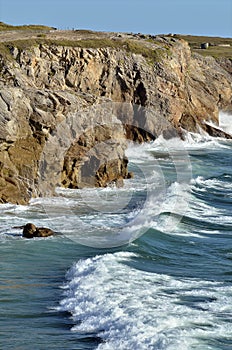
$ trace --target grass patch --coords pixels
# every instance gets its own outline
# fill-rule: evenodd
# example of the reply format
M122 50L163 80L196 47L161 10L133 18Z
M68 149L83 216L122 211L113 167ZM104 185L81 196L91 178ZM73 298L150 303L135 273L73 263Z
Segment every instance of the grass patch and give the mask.
M192 52L195 52L204 56L211 56L215 58L221 58L223 57L232 59L232 38L211 37L203 36L180 35L174 35L175 38L183 39L189 43ZM207 43L205 42L209 43L209 48L207 49L202 49L200 48L202 43ZM220 45L230 45L230 47L218 46Z
M232 59L232 47L224 47L210 46L209 48L204 50L205 49L193 49L193 53L194 52L198 53L205 57L207 56L211 56L215 58L215 59L220 58L225 58Z
M122 43L127 52L130 52L136 54L140 54L144 57L150 62L148 63L154 63L159 61L167 55L168 55L168 49L164 47L161 47L156 49L150 48L143 44L135 41L131 41L127 40L123 42Z
M51 30L55 28L53 28L48 26L38 25L24 25L16 26L7 24L3 22L0 22L0 31L18 30L38 31L41 30Z
M9 47L4 43L0 43L0 53L3 57L12 58L12 56L11 56Z
M100 39L96 38L98 39L69 40L65 39L57 39L51 40L53 39L44 40L44 42L43 43L51 46L52 45L62 46L71 47L76 48L74 47L81 48L91 48L95 49L102 48L110 47L113 48L117 48L117 45L113 40L105 38Z
M56 46L84 48L94 48L92 49L107 48L120 49L125 51L128 53L139 54L146 58L149 63L154 63L160 61L165 55L169 55L169 49L165 47L160 47L156 49L150 48L145 44L134 40L117 40L106 38L87 39L81 40L74 40L59 39L57 40L47 39L43 36L37 34L37 38L33 39L20 40L1 43L0 46L0 54L4 55L9 54L10 50L14 47L18 48L20 50L24 50L41 45L42 44L50 46L56 45Z
M73 31L81 35L96 35L96 32L92 31L93 30L83 29L76 29ZM98 32L97 32L98 34L100 33Z
M40 34L38 34L37 37L40 38L46 38L46 34L42 33Z
M24 50L28 49L32 47L38 46L42 41L43 39L27 39L25 40L20 40L8 42L2 43L2 45L3 45L9 49L9 50L14 47L18 48L20 50Z
M70 47L93 48L93 49L104 48L109 48L120 49L126 51L127 53L131 53L141 55L145 58L150 62L156 62L162 59L166 55L168 55L168 48L161 48L155 49L147 47L146 44L142 43L132 40L117 40L105 38L106 39L100 38L102 39L90 39L75 41L76 42L65 40L47 41L47 44L51 44Z
M200 48L201 43L203 43L207 42L213 45L228 44L232 45L232 38L211 37L204 36L200 36L182 35L174 35L175 38L178 38L186 40L190 45L191 47L196 48Z

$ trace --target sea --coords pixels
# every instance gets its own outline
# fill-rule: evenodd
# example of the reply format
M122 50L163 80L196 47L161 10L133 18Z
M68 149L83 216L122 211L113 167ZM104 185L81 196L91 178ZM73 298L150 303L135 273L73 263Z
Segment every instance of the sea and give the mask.
M188 133L184 142L175 138L166 141L161 137L150 143L141 145L129 143L127 153L130 171L134 172L134 177L125 181L124 187L118 188L111 186L107 188L72 190L57 189L56 197L34 199L26 206L7 204L0 207L0 349L7 350L147 350L232 350L232 140L210 137L203 132L197 134ZM29 240L22 238L22 230L18 227L29 222L55 230L57 235L47 238L37 238ZM231 133L231 116L220 113L220 127Z

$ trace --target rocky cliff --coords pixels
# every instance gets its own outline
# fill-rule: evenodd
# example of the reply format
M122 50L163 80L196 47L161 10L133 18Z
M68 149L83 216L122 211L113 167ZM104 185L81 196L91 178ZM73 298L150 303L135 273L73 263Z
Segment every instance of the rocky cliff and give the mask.
M75 188L86 186L105 186L112 182L121 185L124 178L130 177L127 168L127 159L124 153L126 146L126 139L142 142L156 137L163 133L166 137L182 134L182 130L198 131L200 127L213 135L218 132L204 123L209 120L217 124L219 109L232 111L232 77L231 72L232 62L228 59L217 61L213 58L192 54L188 45L184 40L163 36L151 37L109 33L89 33L73 33L70 41L61 37L68 32L56 32L54 38L52 33L48 34L46 39L37 39L31 43L29 39L22 41L12 41L12 34L4 37L0 35L0 126L0 202L27 203L32 196L51 194L56 186Z

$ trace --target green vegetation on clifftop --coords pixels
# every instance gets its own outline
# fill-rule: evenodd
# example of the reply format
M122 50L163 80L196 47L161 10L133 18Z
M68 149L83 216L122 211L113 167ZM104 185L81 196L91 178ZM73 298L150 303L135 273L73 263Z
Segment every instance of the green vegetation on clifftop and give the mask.
M176 33L173 37L183 39L188 42L192 52L198 53L204 56L211 56L215 58L220 58L222 57L232 59L232 38L211 37L203 36L182 35L178 35ZM210 46L206 49L201 49L201 44L202 44L207 42Z
M56 39L47 39L43 37L39 36L36 38L27 39L23 40L9 41L0 43L0 55L2 54L4 56L9 55L12 48L17 48L20 50L24 50L41 45L46 45L50 46L54 45L59 46L77 48L90 48L94 49L109 48L125 50L127 53L138 54L142 55L149 63L153 63L158 61L166 55L169 55L169 49L165 46L160 45L160 47L156 49L147 46L146 43L128 39L124 40L117 40L109 38L98 38L78 40Z
M11 25L1 22L0 23L0 31L18 30L31 30L35 31L46 30L51 30L55 28L53 28L48 26L38 25L25 25L15 26Z
M89 30L54 30L55 28L39 25L33 25L13 26L0 22L0 55L10 57L11 48L15 47L21 50L25 50L35 46L44 45L50 46L54 45L66 47L81 48L91 48L95 49L110 48L121 50L133 54L140 54L146 59L149 64L153 64L155 62L159 62L163 58L171 55L172 40L183 39L188 42L192 52L200 54L204 56L211 56L215 58L228 58L232 60L232 38L211 37L173 34L166 35L147 35L128 33L118 33L96 32ZM201 49L202 43L208 43L208 49Z

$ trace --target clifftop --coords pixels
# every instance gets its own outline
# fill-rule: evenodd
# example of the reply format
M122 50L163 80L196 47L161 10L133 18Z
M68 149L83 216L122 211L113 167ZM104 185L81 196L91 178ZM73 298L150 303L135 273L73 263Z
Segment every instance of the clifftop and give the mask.
M102 32L96 32L89 30L82 29L64 30L57 30L57 28L40 25L34 25L14 26L0 22L0 42L5 44L1 46L1 52L7 52L11 45L26 48L41 44L49 44L64 45L74 47L85 47L98 48L105 47L124 48L132 52L137 51L143 52L145 56L152 54L147 52L147 48L153 48L147 44L150 43L156 43L161 44L161 39L165 38L182 39L188 42L192 52L198 53L204 56L211 56L215 58L227 58L232 60L232 38L198 36L174 34L162 35L147 35L139 33L124 33ZM201 43L208 43L209 45L208 50L201 50ZM128 42L131 42L131 47L127 46ZM135 41L137 41L137 45L136 47Z
M109 183L114 182L121 185L123 179L131 176L127 170L127 160L124 154L126 138L141 142L155 138L162 133L167 137L180 134L185 130L197 131L199 127L216 136L218 132L206 125L205 121L217 122L219 109L232 111L232 60L226 57L216 60L212 57L205 57L191 51L190 47L186 41L173 35L165 36L153 36L138 34L94 32L85 30L61 31L50 29L24 29L8 30L0 33L0 202L27 203L31 196L50 194L56 185L72 188L87 186L105 186Z

